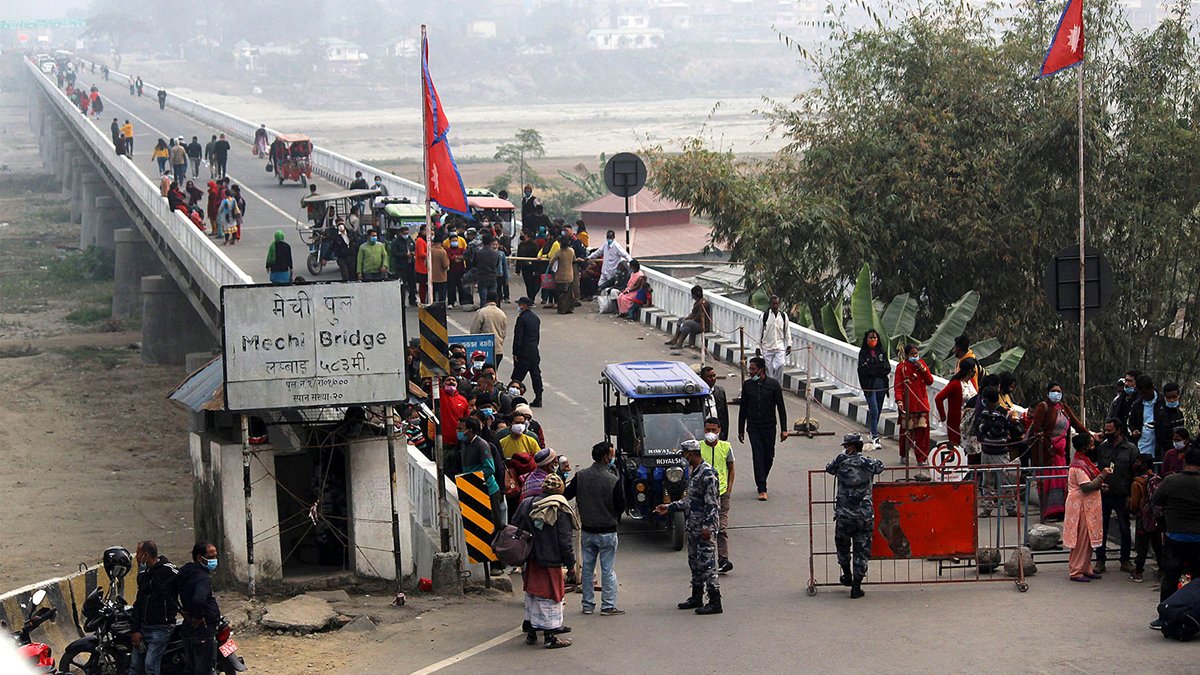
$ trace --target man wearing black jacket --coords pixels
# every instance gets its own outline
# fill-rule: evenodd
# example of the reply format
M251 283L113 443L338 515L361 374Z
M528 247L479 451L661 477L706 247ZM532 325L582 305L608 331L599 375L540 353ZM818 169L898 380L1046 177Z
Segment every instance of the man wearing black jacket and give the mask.
M597 560L600 564L602 585L601 614L608 616L625 614L616 605L618 587L614 566L618 540L617 530L621 515L626 509L624 490L619 477L612 465L615 456L612 444L602 441L592 447L593 465L580 471L574 480L567 485L564 495L568 500L575 499L581 523L582 579L582 609L584 614L591 614L595 611L594 584L594 572Z
M717 382L717 375L715 369L711 366L704 366L700 372L700 377L710 387L710 394L705 403L705 418L714 417L718 419L720 425L719 440L728 441L729 419L727 393Z
M532 307L534 303L529 297L522 297L517 301L520 313L515 322L512 353L514 369L510 380L523 381L526 374L530 375L535 396L534 400L530 403L531 407L542 407L543 384L540 367L540 319L533 311Z
M780 383L766 375L766 362L761 356L750 359L747 372L751 376L743 384L739 408L738 441L745 444L747 431L749 432L755 480L759 501L767 501L767 478L772 467L775 451L776 413L780 424L779 439L782 443L787 437L787 417Z
M137 593L131 616L132 643L134 647L129 670L131 675L159 675L161 662L173 632L177 610L176 600L168 589L179 570L163 556L159 556L156 542L146 540L137 545L135 559L139 566L137 578Z
M218 555L216 547L207 542L199 542L192 548L192 561L182 567L169 586L169 591L178 598L180 610L185 620L179 630L185 644L185 657L189 666L189 672L195 675L207 675L213 671L215 649L214 642L215 632L220 620L220 610L212 592L211 574L217 569Z
M1136 444L1140 453L1153 455L1157 461L1161 461L1167 450L1171 448L1173 437L1164 396L1156 391L1152 379L1149 375L1143 374L1137 377L1136 382L1137 394L1129 410L1128 425L1130 440Z

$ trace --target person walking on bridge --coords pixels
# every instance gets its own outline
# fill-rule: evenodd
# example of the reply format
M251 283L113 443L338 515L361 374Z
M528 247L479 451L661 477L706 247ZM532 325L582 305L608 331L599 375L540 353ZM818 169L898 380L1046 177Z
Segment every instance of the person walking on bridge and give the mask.
M174 146L170 148L169 154L169 158L173 174L176 182L181 185L186 181L188 160L187 149L181 137Z
M359 281L376 281L385 279L389 262L386 247L378 241L378 234L372 229L368 234L368 240L359 247L357 255L357 272Z
M668 504L661 504L655 507L654 513L663 517L678 510L684 512L692 590L690 598L677 605L680 610L693 609L697 615L723 614L722 599L717 573L717 553L715 543L719 527L720 482L717 472L703 458L700 442L688 438L680 444L679 453L690 467L690 475L685 494L682 498ZM706 589L708 594L708 603L703 602Z
M290 283L292 274L293 264L290 246L285 240L285 233L281 230L277 230L273 240L269 246L266 258L266 268L269 273L271 282L275 284L285 284Z
M190 162L192 171L192 177L197 179L204 152L203 147L198 141L198 136L193 136L190 143L186 147L186 153Z
M226 139L223 132L213 146L213 159L216 165L215 171L218 178L224 178L226 175L226 170L228 155L230 148L230 144Z
M159 175L167 174L170 152L170 150L165 140L160 137L152 151L152 160L156 161L159 169Z
M126 150L125 154L132 158L134 145L133 140L133 127L130 120L126 119L120 130L123 135L124 135L126 143Z
M157 95L158 102L161 110L165 110L165 102L167 98L167 93L164 88L159 88Z
M543 384L540 366L540 319L533 311L534 301L528 297L520 297L518 301L519 314L514 326L513 355L514 369L510 380L523 381L527 373L531 378L535 399L530 403L531 407L542 407Z
M760 334L761 354L767 363L767 375L778 382L783 383L783 373L787 358L792 350L790 338L790 323L786 313L780 311L780 300L778 296L772 295L769 301L769 308L763 314Z
M772 467L775 453L776 414L780 425L779 434L780 443L788 438L787 418L781 385L766 374L766 363L762 357L753 357L748 364L749 378L743 384L739 408L738 431L738 441L745 444L747 431L749 433L756 487L759 501L768 501L767 480Z

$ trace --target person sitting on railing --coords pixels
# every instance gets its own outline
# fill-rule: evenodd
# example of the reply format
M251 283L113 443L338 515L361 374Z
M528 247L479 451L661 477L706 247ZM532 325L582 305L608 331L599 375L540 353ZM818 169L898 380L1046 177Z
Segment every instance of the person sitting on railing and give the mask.
M689 341L689 346L695 348L695 337L711 330L711 314L708 303L704 296L702 286L694 285L690 291L694 302L691 312L679 324L675 336L664 344L674 348L681 348L685 340Z

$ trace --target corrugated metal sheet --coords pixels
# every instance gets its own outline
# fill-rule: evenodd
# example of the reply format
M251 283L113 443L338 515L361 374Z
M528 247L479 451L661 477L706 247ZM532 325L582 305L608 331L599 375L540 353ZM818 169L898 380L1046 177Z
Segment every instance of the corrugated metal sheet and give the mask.
M180 403L186 406L194 412L200 412L204 410L219 410L224 409L224 381L223 356L218 356L197 371L191 374L169 395L169 399Z

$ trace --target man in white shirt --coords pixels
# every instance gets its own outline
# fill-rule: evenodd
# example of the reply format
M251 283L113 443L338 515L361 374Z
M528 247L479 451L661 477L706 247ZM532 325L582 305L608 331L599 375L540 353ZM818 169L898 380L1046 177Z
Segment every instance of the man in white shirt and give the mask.
M618 266L621 261L630 261L630 257L621 244L616 241L614 230L607 230L605 243L590 254L587 259L602 258L602 266L598 286L599 290L611 286L617 272Z
M787 355L791 354L790 333L790 326L786 313L781 312L779 308L780 302L778 296L771 296L770 301L770 308L763 314L761 336L761 354L766 362L768 376L783 384L783 371Z

